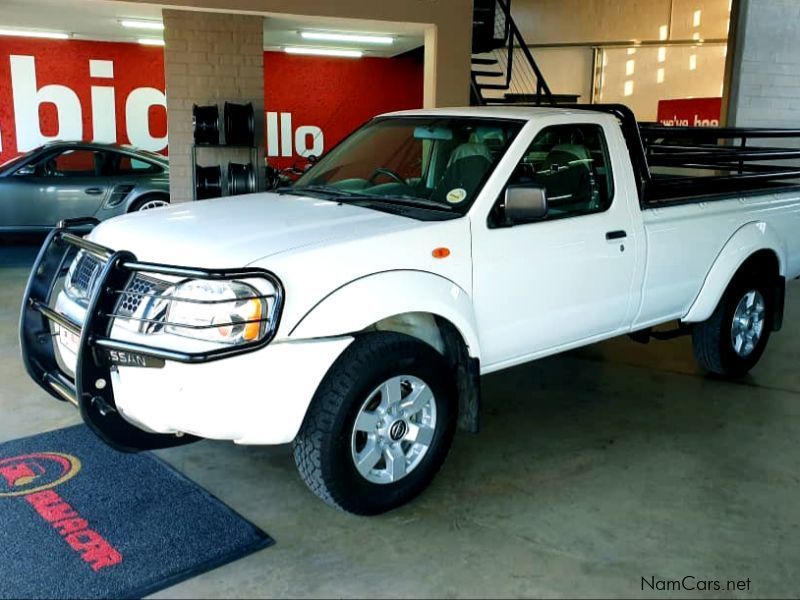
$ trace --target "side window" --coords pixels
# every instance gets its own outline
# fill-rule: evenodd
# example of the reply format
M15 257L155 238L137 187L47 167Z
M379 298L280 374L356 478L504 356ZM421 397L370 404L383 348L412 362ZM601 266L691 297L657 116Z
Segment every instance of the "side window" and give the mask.
M159 166L144 160L141 160L125 154L114 153L110 153L110 159L109 170L111 175L129 175L153 173L157 173L161 171Z
M39 165L38 169L41 174L47 176L81 177L98 175L100 169L102 156L100 152L82 149L68 150L61 153L47 158Z
M591 124L549 126L538 133L510 178L507 185L535 185L545 188L548 200L548 211L547 220L583 215L605 211L610 207L613 196L613 179L608 151L602 127Z

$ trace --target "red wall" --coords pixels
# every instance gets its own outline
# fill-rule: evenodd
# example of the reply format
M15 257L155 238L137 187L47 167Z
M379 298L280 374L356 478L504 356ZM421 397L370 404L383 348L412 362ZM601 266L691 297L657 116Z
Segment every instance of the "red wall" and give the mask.
M2 144L0 162L17 155L16 129L11 86L10 55L31 56L35 58L37 87L53 84L64 85L76 93L80 101L83 127L83 139L90 140L92 135L91 85L113 86L115 90L117 141L128 144L125 104L128 96L134 88L151 87L164 91L163 49L133 44L79 41L38 40L19 38L1 38L0 43L0 137ZM56 107L51 103L42 103L39 108L40 127L43 135L53 135L57 129ZM166 111L162 106L150 109L150 134L158 137L166 135ZM89 59L114 61L113 78L90 78ZM145 124L130 124L141 127Z
M290 55L280 52L265 52L265 105L267 111L291 112L293 127L310 125L319 127L324 134L324 148L329 149L354 129L375 115L380 113L421 107L423 98L423 68L421 62L408 58L383 59L379 58L348 59ZM270 157L270 164L283 166L293 161Z
M353 129L377 113L419 107L422 103L423 69L419 61L405 58L385 59L372 58L354 59L292 56L279 52L265 52L265 104L267 112L279 113L277 118L291 120L292 130L320 128L326 151ZM142 87L164 91L163 49L127 43L39 40L0 37L0 163L18 154L16 126L35 127L35 123L17 123L13 105L10 60L12 55L31 57L35 60L36 89L53 84L68 88L78 95L81 125L75 124L85 141L93 138L92 86L113 86L117 142L131 143L129 132L135 134L146 127L152 139L166 136L166 109L154 103L147 111L148 118L129 123L126 119L126 103L132 91ZM37 112L42 135L54 135L59 128L55 104L43 101ZM89 60L113 61L113 78L90 78ZM283 166L295 162L298 151L296 144L292 143L293 157L285 157L278 151L269 163ZM99 114L110 114L102 101L94 109ZM154 145L153 150L167 150Z

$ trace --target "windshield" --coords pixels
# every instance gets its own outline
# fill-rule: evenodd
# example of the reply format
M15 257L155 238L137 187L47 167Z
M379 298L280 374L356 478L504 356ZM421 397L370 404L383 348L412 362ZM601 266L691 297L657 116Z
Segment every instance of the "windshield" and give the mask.
M380 208L390 204L460 214L466 213L486 180L522 127L522 122L493 119L447 117L387 117L374 120L355 132L327 154L295 183L293 190L299 193L317 194L341 201L351 201Z
M14 157L0 164L0 170L4 171L15 167L21 164L42 147L39 147Z

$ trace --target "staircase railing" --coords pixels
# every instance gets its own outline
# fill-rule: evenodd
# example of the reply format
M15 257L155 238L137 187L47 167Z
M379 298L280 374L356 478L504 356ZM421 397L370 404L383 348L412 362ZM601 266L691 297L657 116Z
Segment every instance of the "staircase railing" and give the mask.
M520 101L536 104L555 104L555 100L547 83L511 13L510 4L507 0L495 0L497 7L495 22L495 38L506 40L503 46L490 51L489 55L501 65L504 77L504 83L486 83L477 79L486 77L478 72L473 72L472 81L472 93L480 104L490 103L493 98L484 96L483 90L500 90L505 94L517 96Z

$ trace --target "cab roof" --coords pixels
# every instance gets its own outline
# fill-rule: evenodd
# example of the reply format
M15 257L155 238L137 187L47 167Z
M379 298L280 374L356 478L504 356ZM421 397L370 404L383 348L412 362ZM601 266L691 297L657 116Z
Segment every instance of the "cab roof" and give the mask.
M454 107L397 111L385 114L380 116L433 116L438 115L443 116L466 117L501 118L509 119L528 120L545 116L570 115L585 114L586 110L591 110L591 105L587 105L585 109L566 108L539 106L502 105L504 106ZM602 110L596 112L602 115Z

